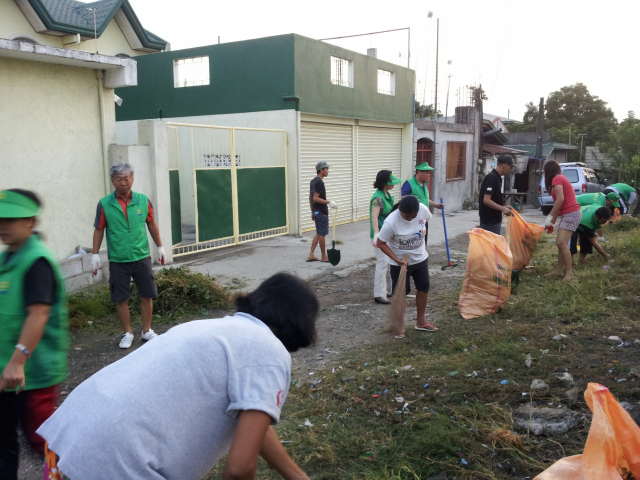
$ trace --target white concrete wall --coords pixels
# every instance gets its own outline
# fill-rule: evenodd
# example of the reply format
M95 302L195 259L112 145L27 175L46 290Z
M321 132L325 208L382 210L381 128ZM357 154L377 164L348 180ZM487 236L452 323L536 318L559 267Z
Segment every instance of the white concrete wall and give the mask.
M40 228L57 258L62 259L72 255L77 245L91 247L95 214L98 201L105 193L101 130L96 71L91 69L12 59L0 57L0 189L23 188L35 191L42 199L44 206L40 216ZM107 144L115 142L115 114L112 89L104 89L105 97Z
M460 210L466 198L476 199L477 168L476 149L474 139L474 133L436 130L422 130L416 129L414 140L414 156L416 150L417 142L422 138L435 139L433 163L435 170L432 174L432 201L438 201L442 197L448 211ZM464 180L446 180L447 142L466 142L466 173Z
M27 37L42 45L85 51L95 53L96 49L95 40L86 40L77 45L63 45L62 37L35 32L32 26L13 0L0 0L0 38L11 39L18 37ZM105 55L114 55L122 53L132 56L143 55L147 52L133 50L130 46L116 21L112 20L98 40L98 51Z
M233 114L170 118L163 119L163 121L170 122L204 125L285 130L287 135L287 160L289 201L289 215L290 231L295 234L298 230L298 197L299 193L298 188L299 163L298 156L298 128L297 113L293 110L257 112ZM179 137L178 142L180 153L180 170L181 212L183 224L195 225L195 203L193 165L190 146L191 142L188 130L179 128L178 133ZM119 145L134 145L140 143L138 132L141 121L116 122L116 140Z

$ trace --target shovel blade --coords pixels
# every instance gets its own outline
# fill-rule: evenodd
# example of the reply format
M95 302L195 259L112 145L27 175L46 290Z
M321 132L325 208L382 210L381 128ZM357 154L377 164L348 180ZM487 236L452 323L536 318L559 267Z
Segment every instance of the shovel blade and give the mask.
M330 263L334 266L338 265L341 259L340 251L335 249L336 248L332 248L327 251L328 258Z

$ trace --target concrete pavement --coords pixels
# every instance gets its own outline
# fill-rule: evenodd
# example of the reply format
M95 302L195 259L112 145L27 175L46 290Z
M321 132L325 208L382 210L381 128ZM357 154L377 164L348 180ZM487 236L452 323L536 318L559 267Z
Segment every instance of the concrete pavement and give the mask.
M314 232L307 232L300 238L292 236L283 236L178 258L176 264L189 266L192 270L215 277L223 284L239 286L248 291L258 286L263 280L280 271L285 271L307 279L322 273L339 271L374 262L374 252L369 239L369 220L336 226L336 239L343 242L335 248L341 251L341 263L335 267L330 264L315 262L305 262L310 250ZM447 212L447 231L450 240L479 225L478 210ZM445 242L441 210L436 210L429 224L428 246L442 246ZM542 224L544 217L539 210L525 210L524 218L528 221ZM327 248L331 248L332 229L327 237ZM453 252L453 256L464 256L467 252ZM319 259L319 249L315 254Z

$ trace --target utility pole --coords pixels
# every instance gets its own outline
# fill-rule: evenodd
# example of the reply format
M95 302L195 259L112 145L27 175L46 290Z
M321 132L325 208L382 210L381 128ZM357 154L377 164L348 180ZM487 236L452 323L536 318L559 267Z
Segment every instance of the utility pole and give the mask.
M586 135L587 137L587 134L582 133L584 134L579 134L580 138L580 152L579 159L580 163L582 161L583 145L583 140Z
M542 96L540 99L539 107L536 134L537 132L536 141L536 158L540 160L543 155L543 137L544 115L544 99Z
M450 73L448 76L448 84L446 101L445 114L445 122L447 122L448 108L449 95L450 85L450 79L452 76Z
M436 53L436 74L435 89L434 110L434 114L436 117L436 121L437 119L437 114L438 108L437 110L438 94L438 67L439 45L439 17L437 20L437 30Z
M89 10L93 10L94 22L94 34L96 49L96 54L100 53L98 52L97 33L96 13L96 8L94 7L91 8L86 8Z

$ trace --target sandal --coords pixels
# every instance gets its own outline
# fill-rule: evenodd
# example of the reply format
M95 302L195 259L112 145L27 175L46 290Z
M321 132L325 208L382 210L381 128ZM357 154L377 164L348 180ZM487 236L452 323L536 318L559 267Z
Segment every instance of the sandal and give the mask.
M398 335L394 335L394 338L399 339L403 339L405 336L405 330L401 330Z
M416 325L415 328L416 330L430 332L434 332L440 330L432 324L428 323L425 324L421 326Z

